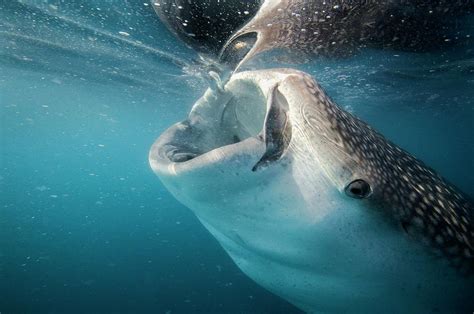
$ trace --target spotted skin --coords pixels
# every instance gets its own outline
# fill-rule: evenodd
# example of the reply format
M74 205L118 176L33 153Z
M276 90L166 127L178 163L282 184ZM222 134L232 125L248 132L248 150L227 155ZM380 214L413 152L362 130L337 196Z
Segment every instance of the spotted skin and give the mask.
M378 48L392 48L400 50L419 51L425 51L448 44L449 31L457 27L455 22L456 17L468 14L474 10L474 2L465 0L425 1L418 0L402 1L387 0L377 1L348 1L344 0L328 1L286 0L275 1L267 0L263 4L255 16L229 39L223 49L221 56L228 55L239 50L242 45L241 37L251 33L258 33L259 38L251 50L242 60L241 65L256 54L275 48L283 48L299 55L299 62L314 55L331 56L348 56L353 54L360 48L368 46Z
M306 89L311 95L313 103L302 107L302 115L310 133L327 134L330 139L329 143L337 148L341 153L350 156L350 164L346 168L353 168L357 164L356 176L368 182L373 190L369 197L361 201L369 203L374 208L380 209L409 234L419 239L446 258L455 267L466 273L472 274L474 270L473 225L474 206L462 193L422 162L386 139L380 134L365 123L339 107L329 98L321 87L310 76L304 75L304 82Z
M243 272L263 287L309 313L470 313L474 307L472 298L473 282L467 271L472 270L472 205L453 187L416 159L389 142L374 130L334 104L312 78L291 68L236 73L226 85L226 94L209 89L196 103L187 119L173 126L158 138L150 151L150 165L166 187L179 201L192 210ZM263 156L265 163L253 171ZM464 272L449 267L449 262ZM441 256L435 256L432 251L439 251Z

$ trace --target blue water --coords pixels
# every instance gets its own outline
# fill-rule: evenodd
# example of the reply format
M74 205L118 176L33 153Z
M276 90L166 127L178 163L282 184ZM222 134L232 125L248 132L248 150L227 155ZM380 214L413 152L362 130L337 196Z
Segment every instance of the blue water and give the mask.
M257 313L266 312L299 313L297 309L255 284L242 273L191 213L170 196L148 167L149 146L170 125L184 118L194 102L207 86L198 56L174 38L160 23L146 1L92 0L69 1L55 0L0 0L0 313L79 312L140 312L177 313L202 312ZM441 51L419 54L388 51L365 51L346 60L320 60L297 66L315 76L339 104L362 118L393 141L424 161L473 198L474 194L473 162L474 146L474 19L469 17L464 20L465 29L453 36L454 45Z

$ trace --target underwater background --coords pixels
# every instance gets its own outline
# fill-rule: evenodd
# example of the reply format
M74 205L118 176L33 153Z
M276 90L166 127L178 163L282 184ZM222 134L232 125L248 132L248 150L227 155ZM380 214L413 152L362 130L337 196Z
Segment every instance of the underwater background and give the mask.
M147 1L123 0L0 0L0 313L129 312L179 313L201 312L214 313L300 313L298 309L260 287L242 273L193 215L167 192L148 166L148 150L156 138L170 125L185 118L192 105L207 88L205 66L196 53L174 38L160 22ZM315 60L309 63L292 65L313 75L337 103L366 121L388 138L428 164L472 198L474 194L473 160L474 148L474 16L462 19L462 27L445 48L427 53L410 53L387 50L365 50L353 57L339 60Z

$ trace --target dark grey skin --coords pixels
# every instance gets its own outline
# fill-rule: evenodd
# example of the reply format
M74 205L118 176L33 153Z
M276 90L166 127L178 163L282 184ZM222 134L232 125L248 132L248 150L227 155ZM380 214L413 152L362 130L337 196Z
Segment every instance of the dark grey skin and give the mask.
M299 53L299 59L305 56L350 56L363 47L370 47L414 51L424 51L438 48L451 43L451 39L456 35L457 18L474 12L474 0L442 0L438 1L406 0L356 1L336 0L332 1L286 0L266 0L263 4L256 16L234 34L226 44L220 56L223 61L236 65L241 64L256 54L276 48L282 48Z

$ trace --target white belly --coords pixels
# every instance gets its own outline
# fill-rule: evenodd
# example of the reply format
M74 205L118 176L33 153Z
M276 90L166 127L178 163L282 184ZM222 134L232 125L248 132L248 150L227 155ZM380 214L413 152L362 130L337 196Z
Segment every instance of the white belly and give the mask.
M327 191L321 189L322 183L318 183L318 194L312 193L310 182L294 182L299 176L287 171L285 175L269 176L273 179L246 191L232 191L221 201L216 201L212 207L195 204L188 204L195 211L202 222L228 253L242 271L259 284L307 312L402 312L411 311L420 313L436 309L453 311L452 305L469 301L457 301L469 296L469 282L459 282L460 277L441 260L436 261L425 249L365 207L359 205L358 200L347 198L328 186Z

